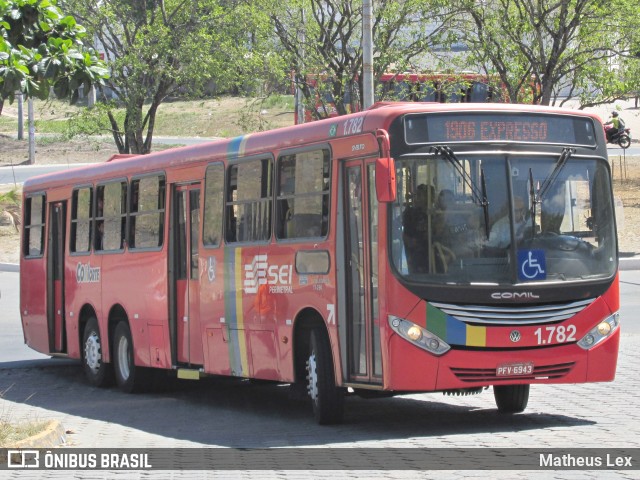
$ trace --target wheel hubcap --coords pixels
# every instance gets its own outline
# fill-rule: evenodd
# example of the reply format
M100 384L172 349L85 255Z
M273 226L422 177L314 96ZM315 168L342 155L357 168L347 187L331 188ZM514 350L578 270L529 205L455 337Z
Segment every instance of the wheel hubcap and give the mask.
M124 380L128 379L130 374L129 353L129 348L128 341L125 337L121 337L119 341L118 346L118 366L121 378Z
M91 334L87 337L85 345L85 360L86 364L94 374L97 373L101 365L101 350L100 339L96 332L91 332Z
M316 400L318 395L317 380L317 367L315 354L311 354L309 358L307 363L307 367L308 377L307 375L308 383L307 387L310 397L314 400Z

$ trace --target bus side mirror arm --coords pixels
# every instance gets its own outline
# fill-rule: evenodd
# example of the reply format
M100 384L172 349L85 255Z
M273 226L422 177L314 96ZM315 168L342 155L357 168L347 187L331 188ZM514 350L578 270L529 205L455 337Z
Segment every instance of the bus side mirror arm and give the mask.
M390 143L388 134L386 130L380 129L376 131L376 136L379 146L380 153L379 157L376 161L375 173L376 193L378 202L384 203L395 202L397 193L396 180L395 162L390 153Z

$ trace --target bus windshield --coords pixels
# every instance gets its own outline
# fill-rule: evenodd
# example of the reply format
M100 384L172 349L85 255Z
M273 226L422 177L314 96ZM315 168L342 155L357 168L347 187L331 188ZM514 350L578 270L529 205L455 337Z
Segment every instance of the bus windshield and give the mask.
M452 150L435 148L432 153L400 156L396 161L398 198L392 210L391 249L392 261L398 274L411 283L450 284L495 284L512 285L533 282L571 282L610 278L617 268L614 216L607 164L604 159L571 156L568 148L559 154L514 153L456 153L454 163L446 152Z

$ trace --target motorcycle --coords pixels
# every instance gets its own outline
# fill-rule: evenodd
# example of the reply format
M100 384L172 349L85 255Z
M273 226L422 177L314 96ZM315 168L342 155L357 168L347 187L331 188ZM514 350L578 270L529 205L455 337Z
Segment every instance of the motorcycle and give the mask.
M630 128L624 128L624 127L608 136L607 142L611 144L615 144L619 145L623 149L628 149L631 143Z

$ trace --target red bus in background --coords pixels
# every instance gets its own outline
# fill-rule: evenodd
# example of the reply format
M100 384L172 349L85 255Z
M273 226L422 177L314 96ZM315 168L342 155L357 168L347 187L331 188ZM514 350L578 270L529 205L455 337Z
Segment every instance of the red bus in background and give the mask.
M486 74L468 73L440 73L421 74L413 73L385 73L376 82L375 101L401 101L455 103L507 103L507 97L499 79ZM332 118L338 116L338 110L331 89L330 78L321 76L322 82L318 85L318 75L307 75L307 85L315 96L315 106L316 114L300 102L301 96L296 90L295 83L293 87L296 104L294 119L295 124L306 123L321 118ZM357 112L361 110L356 81L346 92L342 100L343 107L347 113ZM299 119L301 111L304 111L303 122Z
M399 103L378 104L366 111L277 130L106 162L33 178L24 183L20 300L25 343L41 353L80 359L89 382L102 388L115 382L125 392L143 391L162 372L193 380L210 374L284 382L308 396L318 423L339 423L348 392L370 397L412 392L479 393L491 385L499 411L510 414L526 409L530 385L613 381L620 337L617 245L610 173L603 128L599 118L586 112L518 105Z

